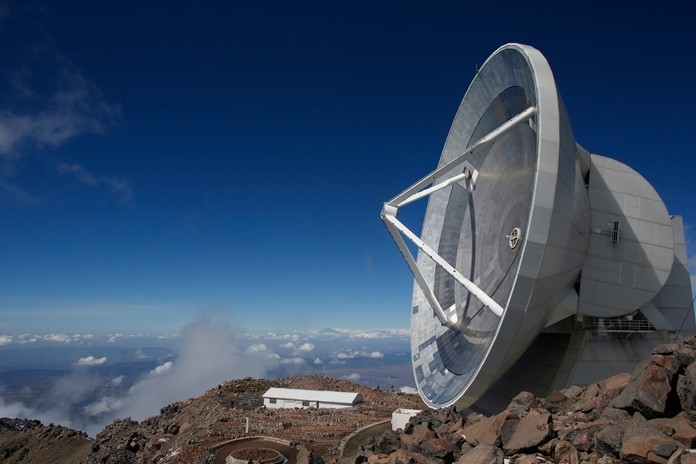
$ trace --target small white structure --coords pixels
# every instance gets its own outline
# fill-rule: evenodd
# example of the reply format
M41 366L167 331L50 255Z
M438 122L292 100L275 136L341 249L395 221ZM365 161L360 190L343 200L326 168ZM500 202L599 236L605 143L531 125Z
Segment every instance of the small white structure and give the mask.
M423 411L419 410L401 408L396 410L392 413L391 426L393 431L397 431L399 429L404 429L410 418Z
M314 390L292 389L271 387L263 396L264 406L268 408L348 408L364 401L361 394L353 392L323 391Z

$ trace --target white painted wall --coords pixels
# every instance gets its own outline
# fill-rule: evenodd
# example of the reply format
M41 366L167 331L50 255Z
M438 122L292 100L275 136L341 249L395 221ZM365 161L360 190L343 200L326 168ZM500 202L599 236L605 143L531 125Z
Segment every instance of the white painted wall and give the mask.
M392 426L392 430L395 431L399 429L404 429L410 418L416 415L421 412L421 410L409 409L396 409L392 414L391 424Z

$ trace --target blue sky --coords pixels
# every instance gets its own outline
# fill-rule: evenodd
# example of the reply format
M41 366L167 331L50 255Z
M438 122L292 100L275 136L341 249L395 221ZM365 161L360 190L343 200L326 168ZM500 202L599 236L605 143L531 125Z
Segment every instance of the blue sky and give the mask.
M124 1L0 2L0 333L70 331L177 331L206 308L226 308L244 328L407 328L410 322L411 276L379 219L380 204L435 167L452 118L477 68L498 46L511 41L533 45L548 58L567 107L577 140L590 151L619 159L643 174L661 194L671 214L683 214L691 244L696 220L692 180L696 99L694 54L696 7L689 2L663 2L642 6L627 2L502 2L470 6L465 2L203 2L171 2L164 8L149 3Z

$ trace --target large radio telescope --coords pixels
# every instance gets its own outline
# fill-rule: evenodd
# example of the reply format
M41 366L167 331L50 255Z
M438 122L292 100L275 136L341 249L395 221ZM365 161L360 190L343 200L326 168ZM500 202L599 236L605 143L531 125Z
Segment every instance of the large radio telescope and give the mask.
M452 405L497 410L522 388L541 395L570 383L585 384L628 369L656 344L674 335L695 330L682 221L670 215L658 194L641 175L619 161L589 153L577 144L547 60L538 50L526 45L508 44L496 50L480 68L469 87L452 123L437 168L383 206L381 217L415 277L411 327L412 364L418 390L426 404L434 408ZM429 197L420 238L397 219L399 207ZM406 243L410 240L419 250L415 259ZM601 369L592 367L601 360Z

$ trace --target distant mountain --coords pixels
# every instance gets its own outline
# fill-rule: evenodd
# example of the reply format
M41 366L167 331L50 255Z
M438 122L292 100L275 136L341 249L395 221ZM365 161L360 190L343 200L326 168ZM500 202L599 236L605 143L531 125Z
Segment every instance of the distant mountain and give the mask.
M330 327L327 327L318 332L321 334L340 334L343 333L339 331Z

